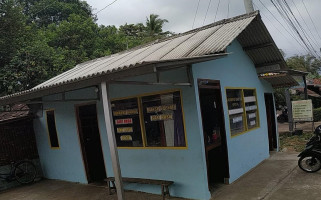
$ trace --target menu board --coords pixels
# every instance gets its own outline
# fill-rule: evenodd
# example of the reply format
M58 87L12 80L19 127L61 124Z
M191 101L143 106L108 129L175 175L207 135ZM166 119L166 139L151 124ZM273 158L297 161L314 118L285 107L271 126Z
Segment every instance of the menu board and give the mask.
M138 104L138 98L129 98L131 99L117 100L111 102L112 106L112 110L114 122L114 126L117 145L119 147L139 147L143 146L141 131Z

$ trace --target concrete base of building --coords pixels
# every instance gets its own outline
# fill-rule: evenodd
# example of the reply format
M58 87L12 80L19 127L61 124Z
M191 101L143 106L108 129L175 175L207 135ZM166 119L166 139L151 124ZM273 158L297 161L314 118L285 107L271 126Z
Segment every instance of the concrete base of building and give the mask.
M313 173L309 174L304 172L297 167L297 154L284 152L280 153L273 153L271 157L230 185L226 185L216 188L212 197L213 200L255 200L259 199L288 200L314 200L320 198L321 184L321 172ZM117 198L116 194L108 196L105 186L97 186L73 183L61 181L49 180L44 180L32 185L19 187L0 192L0 199L13 199L36 200L50 199L51 200L116 200ZM149 194L138 192L126 191L126 200L131 200L148 199L152 200L163 199L160 195ZM172 198L177 200L182 198Z

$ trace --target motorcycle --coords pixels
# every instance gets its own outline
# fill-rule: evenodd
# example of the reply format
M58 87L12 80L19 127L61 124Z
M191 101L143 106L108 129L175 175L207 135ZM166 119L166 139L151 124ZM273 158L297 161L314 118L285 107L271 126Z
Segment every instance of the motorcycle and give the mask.
M311 173L319 171L321 168L321 125L316 128L314 132L314 136L310 138L311 139L307 142L305 150L301 152L298 156L299 157L298 164L301 169L306 172Z
M281 111L282 110L281 114L277 114L277 121L281 123L288 122L288 112L287 107L282 107Z

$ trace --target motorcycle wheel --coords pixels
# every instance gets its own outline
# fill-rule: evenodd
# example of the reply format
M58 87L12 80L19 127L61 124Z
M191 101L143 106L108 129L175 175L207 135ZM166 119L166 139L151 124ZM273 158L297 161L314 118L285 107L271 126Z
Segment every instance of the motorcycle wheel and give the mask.
M316 172L320 170L321 168L321 160L317 157L313 155L305 155L301 157L300 158L298 162L299 167L304 171L310 173Z

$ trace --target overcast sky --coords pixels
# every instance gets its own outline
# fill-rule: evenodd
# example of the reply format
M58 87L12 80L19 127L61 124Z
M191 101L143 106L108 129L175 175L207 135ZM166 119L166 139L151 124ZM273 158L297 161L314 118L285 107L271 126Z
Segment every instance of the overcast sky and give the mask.
M97 14L98 20L98 24L119 26L128 23L137 23L141 22L145 23L147 16L152 13L160 15L160 17L168 20L170 22L165 25L164 29L178 33L184 32L192 29L195 14L198 2L198 0L119 0L110 6ZM297 36L286 24L273 6L270 0L253 0L255 9L260 9L262 18L278 47L284 51L287 57L297 54L304 54L308 53L304 49L288 32L289 32L299 40ZM321 0L303 0L311 17L315 24L315 28L301 0L287 0L293 12L309 37L314 48L319 51L321 46L321 9ZM216 21L222 19L244 14L245 10L243 0L205 0L200 0L199 8L196 17L194 28L204 25L214 22L215 14L218 6L218 2L220 1L220 5L216 17ZM88 4L91 5L94 14L115 0L87 0ZM206 11L210 1L211 3L204 23ZM271 14L261 3L261 2L272 12L275 18ZM281 23L281 24L275 19L276 17Z

